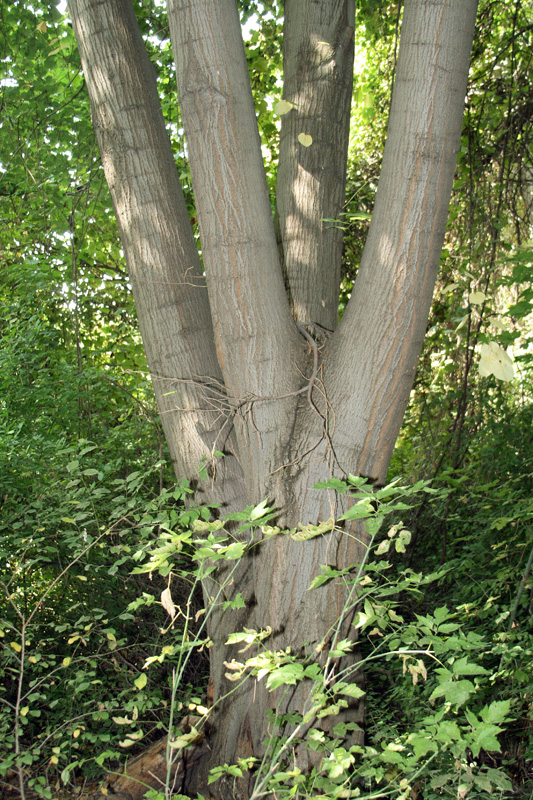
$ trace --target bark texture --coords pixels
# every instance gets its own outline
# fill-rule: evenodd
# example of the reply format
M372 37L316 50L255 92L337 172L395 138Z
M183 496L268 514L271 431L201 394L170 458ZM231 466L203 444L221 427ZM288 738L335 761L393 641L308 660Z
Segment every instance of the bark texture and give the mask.
M343 231L331 220L339 220L345 199L345 184L353 78L353 43L355 19L355 0L332 0L328 3L310 3L306 0L285 0L283 60L284 72L283 99L293 104L292 110L282 118L276 198L278 223L287 291L294 317L300 322L313 322L331 331L337 327ZM302 133L312 138L312 146L306 147L297 138Z
M92 119L121 237L133 290L139 323L163 427L177 474L196 476L201 458L210 457L213 450L225 451L229 456L217 467L222 473L223 492L217 498L237 507L243 495L242 472L234 454L237 446L230 426L221 424L225 389L215 347L206 284L165 125L157 91L155 70L147 55L130 0L112 0L105 4L92 0L73 0L69 6L91 102Z
M236 0L169 0L169 21L202 242L204 279L158 103L154 75L128 0L71 0L70 7L90 95L94 123L124 246L155 391L177 475L194 476L201 457L212 459L211 481L200 487L209 500L223 500L231 511L268 498L280 508L280 523L289 527L339 516L341 497L312 489L317 481L355 473L383 483L410 392L423 339L442 246L458 148L477 0L406 0L387 142L374 213L359 273L342 323L336 328L341 240L322 220L338 217L343 201L351 93L354 10L351 0L285 0L285 97L295 105L282 124L277 204L281 259L267 189ZM215 703L210 744L211 766L262 753L269 707L302 712L309 706L308 688L304 683L283 698L265 690L264 683L247 683L239 690L225 678L225 663L237 654L224 643L232 631L271 626L270 650L300 649L317 659L347 598L343 586L331 583L309 593L308 588L321 563L343 568L361 560L365 550L364 530L355 527L299 543L286 536L261 541L242 558L226 596L242 593L247 607L234 611L213 611L211 669ZM250 797L250 782L217 788L220 798ZM223 566L205 588L207 603L225 577ZM302 749L293 755L304 770L313 758ZM227 453L220 465L210 457L214 449ZM297 140L301 132L314 140L307 149ZM345 615L343 635L350 635L350 614ZM357 720L358 709L347 709L346 715Z

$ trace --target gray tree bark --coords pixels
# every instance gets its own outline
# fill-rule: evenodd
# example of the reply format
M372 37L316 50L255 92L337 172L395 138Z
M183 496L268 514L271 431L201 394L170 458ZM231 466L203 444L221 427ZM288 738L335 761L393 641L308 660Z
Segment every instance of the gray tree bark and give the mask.
M70 7L91 99L93 118L128 264L154 388L177 475L194 476L201 457L212 462L211 480L200 487L209 500L223 500L230 511L268 497L280 510L280 522L288 527L335 517L342 508L336 493L313 491L316 481L358 473L382 484L411 390L424 334L443 241L458 148L477 0L406 0L387 142L374 213L360 269L343 321L335 331L341 244L338 231L324 226L323 219L338 216L343 200L351 89L354 13L352 0L286 0L284 57L286 77L284 95L295 107L283 121L277 199L281 260L264 172L236 0L169 0L169 20L201 236L206 288L158 103L154 77L128 0L71 0ZM225 643L231 631L272 626L269 649L302 648L310 655L318 650L347 598L342 586L331 583L309 593L308 588L321 563L343 568L361 560L365 550L364 531L346 528L301 543L284 536L265 541L245 555L234 577L232 591L243 593L247 608L212 615L211 671L216 705L211 740L212 765L235 762L238 757L260 754L268 731L267 712L279 700L259 683L249 683L223 700L235 686L226 680L224 663L235 654ZM304 684L285 700L283 708L302 712L308 699ZM243 783L218 796L250 796L250 785ZM306 149L298 143L298 133L311 134L314 143ZM310 756L300 749L297 759L305 770ZM215 449L227 453L220 463L211 456Z

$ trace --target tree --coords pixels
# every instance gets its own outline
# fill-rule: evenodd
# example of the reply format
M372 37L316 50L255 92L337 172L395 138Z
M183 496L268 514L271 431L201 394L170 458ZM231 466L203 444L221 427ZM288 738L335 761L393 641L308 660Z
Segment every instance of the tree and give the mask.
M154 74L129 0L73 0L69 5L90 96L93 120L129 270L143 340L165 434L177 476L197 477L199 463L207 465L207 476L195 483L200 495L230 512L266 498L279 509L279 524L288 528L337 516L342 498L312 489L317 482L354 473L382 485L411 390L425 330L441 252L459 142L477 0L407 0L380 183L364 253L346 312L337 327L342 231L326 221L339 218L343 203L349 130L355 12L353 0L286 1L284 31L284 101L274 223L235 0L169 0L168 15L201 238L199 257L161 111ZM225 642L232 629L272 627L271 649L306 645L309 653L319 647L343 603L339 587L329 583L311 596L307 591L320 563L344 567L360 560L365 532L357 526L303 542L275 536L244 556L233 584L247 606L231 614L217 611L212 618L211 676L216 700L228 691L224 664L232 655ZM259 685L232 695L214 724L212 746L214 764L259 752L267 727L266 709L275 701ZM302 709L306 687L300 686L291 698L290 709Z

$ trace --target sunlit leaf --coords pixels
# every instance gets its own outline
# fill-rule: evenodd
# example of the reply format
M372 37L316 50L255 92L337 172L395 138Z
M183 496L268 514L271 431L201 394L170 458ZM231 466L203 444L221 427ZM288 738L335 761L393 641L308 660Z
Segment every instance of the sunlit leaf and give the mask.
M481 345L480 351L479 372L482 377L487 377L493 374L497 379L508 382L514 377L514 368L513 363L507 352L495 342Z
M293 104L288 101L284 100L280 100L273 106L274 113L280 116L284 115L290 112L293 108Z
M170 587L167 587L161 594L161 603L163 607L167 612L173 621L176 614L176 608L174 604L171 596ZM143 676L146 678L146 675Z
M306 147L306 148L310 146L313 142L312 136L303 132L298 135L298 140L302 146Z
M146 673L142 673L135 679L134 684L138 690L141 690L146 686L147 682L147 677Z

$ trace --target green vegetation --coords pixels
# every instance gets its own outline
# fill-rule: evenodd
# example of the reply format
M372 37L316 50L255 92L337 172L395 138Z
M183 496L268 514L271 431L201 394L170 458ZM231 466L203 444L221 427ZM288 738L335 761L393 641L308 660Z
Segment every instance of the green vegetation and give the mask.
M343 527L346 520L364 519L369 539L364 562L342 570L323 564L308 591L333 580L349 590L340 620L352 617L359 645L340 636L341 624L315 656L269 650L269 629L234 631L243 657L226 663L230 682L264 681L278 704L297 683L309 684L309 704L304 714L274 714L265 754L211 770L212 792L251 771L254 797L424 800L529 797L533 791L533 289L533 185L531 65L533 14L529 3L482 1L480 6L461 147L440 274L418 372L385 487L375 490L359 476L324 483L315 490L353 494L351 508L337 519L281 531L268 501L229 516L196 498L188 481L176 481L157 413L114 217L90 122L88 99L71 25L53 4L5 2L1 11L0 156L0 785L8 797L64 797L85 786L93 792L108 772L120 772L130 757L166 733L169 765L208 736L213 709L207 700L209 624L214 607L231 614L244 600L225 596L234 564L274 535L303 541ZM384 142L397 44L397 3L358 2L356 72L345 211L330 223L344 228L341 314L352 289L372 211ZM246 46L270 190L275 188L279 122L273 106L281 97L281 11L276 2L241 2L242 20L249 23ZM141 2L134 6L151 56L159 71L158 88L195 235L197 223L179 113L166 18L158 2ZM366 722L341 722L326 736L319 722L366 697ZM316 757L305 774L290 758L301 741ZM153 800L181 796L171 777L146 795ZM209 580L218 587L206 605L200 587ZM216 583L220 561L227 563L223 583ZM204 481L210 465L197 465Z

